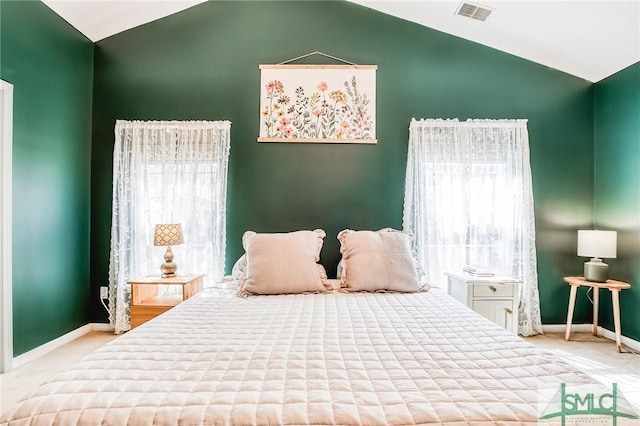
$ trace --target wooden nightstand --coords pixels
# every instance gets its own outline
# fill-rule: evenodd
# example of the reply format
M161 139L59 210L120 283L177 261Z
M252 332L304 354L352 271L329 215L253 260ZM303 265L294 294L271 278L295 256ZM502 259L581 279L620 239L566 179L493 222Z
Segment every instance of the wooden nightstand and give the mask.
M569 340L577 290L581 286L593 287L593 327L592 332L594 336L597 336L599 301L599 288L606 288L611 292L613 309L617 351L621 353L621 331L620 318L619 295L620 290L626 289L630 289L630 284L625 282L613 280L608 280L605 282L594 282L588 281L583 277L565 277L564 281L568 283L571 287L567 319L567 326L565 336L565 340Z
M136 327L165 312L178 304L184 300L188 299L202 290L203 278L204 274L191 274L169 278L162 278L158 275L150 275L138 280L131 280L127 282L131 285L131 302L130 306L131 322L131 329ZM160 286L181 286L182 290L181 294L166 296L158 295Z
M495 323L518 335L518 289L520 281L514 278L505 276L481 277L468 274L447 272L449 283L448 294Z

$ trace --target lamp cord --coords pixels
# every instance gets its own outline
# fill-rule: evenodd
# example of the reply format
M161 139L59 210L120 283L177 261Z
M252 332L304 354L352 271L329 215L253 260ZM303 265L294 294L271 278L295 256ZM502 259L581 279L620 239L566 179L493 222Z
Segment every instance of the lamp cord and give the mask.
M594 287L589 287L586 293L587 297L593 306L594 302L590 294L592 292L593 288Z
M100 299L101 303L104 308L109 315L110 313L108 306L105 303L105 299L101 298Z

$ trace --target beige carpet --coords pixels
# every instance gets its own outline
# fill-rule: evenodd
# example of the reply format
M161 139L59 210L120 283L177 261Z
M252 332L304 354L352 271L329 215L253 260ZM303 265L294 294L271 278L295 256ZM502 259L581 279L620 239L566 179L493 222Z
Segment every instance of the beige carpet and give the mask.
M40 385L78 360L116 337L112 332L91 332L59 348L44 356L26 364L5 374L0 374L0 413L8 411L11 407L30 394Z
M564 341L564 334L548 334L525 338L525 340L553 352L575 367L585 372L607 386L617 383L620 391L624 396L635 408L635 414L640 416L640 353L624 345L622 354L617 352L615 341L602 337L597 337L589 333L572 333L569 341Z
M548 334L525 338L530 342L555 353L579 369L584 371L605 384L616 383L629 401L638 405L638 413L640 413L640 355L627 348L625 353L617 353L614 342L605 338L594 337L589 333L573 333L569 342L565 341L563 334ZM0 375L1 412L3 413L32 392L38 386L83 356L116 337L112 333L92 332L40 358L31 362L6 374Z

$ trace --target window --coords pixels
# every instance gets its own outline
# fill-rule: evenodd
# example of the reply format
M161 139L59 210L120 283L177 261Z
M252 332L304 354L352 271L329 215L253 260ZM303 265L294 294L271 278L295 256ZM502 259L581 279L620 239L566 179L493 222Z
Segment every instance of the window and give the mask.
M537 283L535 243L535 227L526 120L470 120L466 122L455 120L413 120L411 124L407 166L404 218L404 229L413 233L416 253L432 285L444 287L446 283L444 271L459 271L467 264L487 266L497 273L516 277L523 281L520 297L519 321L521 334L530 335L541 331Z
M127 280L159 272L165 248L153 246L154 226L160 223L181 223L184 237L184 244L172 247L179 273L205 273L205 286L216 282L224 273L227 170L230 145L230 122L161 122L117 121L115 130L116 140L114 151L114 188L109 282L110 286L110 320L118 332L129 330Z

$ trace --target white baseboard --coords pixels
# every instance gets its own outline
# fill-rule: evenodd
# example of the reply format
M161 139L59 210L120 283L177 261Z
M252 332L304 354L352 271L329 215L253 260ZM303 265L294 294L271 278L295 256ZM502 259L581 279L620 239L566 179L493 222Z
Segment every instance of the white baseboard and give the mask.
M625 336L621 336L621 343L636 351L640 351L640 342ZM598 329L598 334L611 340L615 341L616 337L614 332L599 326Z
M107 323L91 323L91 331L110 332L115 332L115 331L114 327Z
M544 333L560 333L564 334L566 330L566 324L553 324L551 325L543 325L542 328ZM621 343L636 351L640 351L640 342L625 336L621 336ZM586 332L591 333L592 331L592 324L572 324L571 329L572 333ZM616 340L615 332L611 331L600 326L598 326L598 335L614 341Z
M563 335L566 331L566 324L552 324L550 325L543 325L542 328L544 333L557 334L562 333ZM592 332L592 324L572 324L571 329L571 333L578 332Z
M11 368L14 369L22 366L29 362L47 354L60 347L87 334L92 331L113 332L114 328L108 324L102 323L89 323L65 334L55 339L18 356L13 358Z

